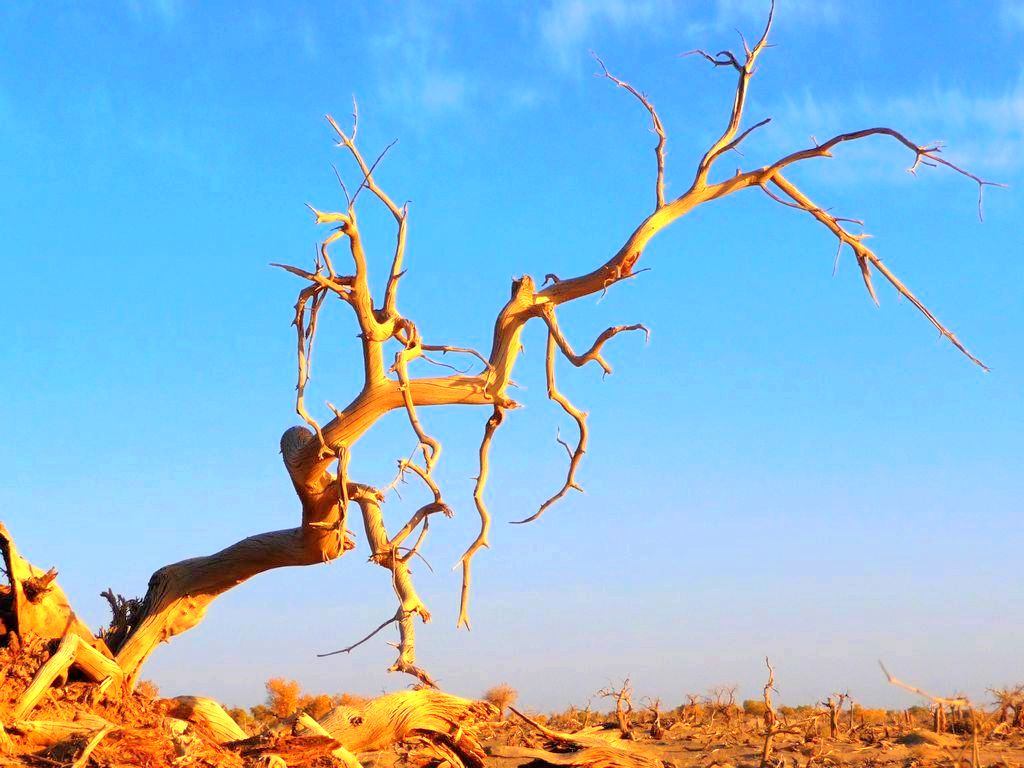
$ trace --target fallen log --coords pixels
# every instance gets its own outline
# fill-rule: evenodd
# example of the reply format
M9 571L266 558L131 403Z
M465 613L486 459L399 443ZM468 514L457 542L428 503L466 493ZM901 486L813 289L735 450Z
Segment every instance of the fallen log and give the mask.
M476 724L498 718L498 708L485 702L468 700L432 689L422 689L389 694L372 700L361 706L338 706L319 719L320 726L352 754L381 750L410 739L424 739L446 754L453 753L467 768L482 768L486 756L474 730Z
M297 726L308 728L314 735L333 739L328 731L308 714L304 712L299 714L296 720ZM343 763L348 768L362 768L360 761L345 747L339 744L331 751L331 755Z
M580 768L655 768L662 768L661 762L645 755L610 746L595 746L583 748L575 751L559 752L536 748L496 745L489 748L488 754L493 757L536 760L556 766L576 766Z
M72 721L38 720L23 720L14 722L8 725L10 732L18 735L24 739L25 743L33 746L48 747L88 734L93 734L111 724L105 719L96 715L81 713Z
M189 722L208 732L213 741L220 745L247 739L248 735L217 701L204 697L180 696L169 699L163 699L159 701L169 716Z
M582 768L663 768L664 764L658 755L640 746L635 741L622 739L617 733L597 728L591 728L575 733L560 732L546 727L510 706L509 710L545 737L544 749L495 746L489 751L492 756L536 759L555 765L578 766Z

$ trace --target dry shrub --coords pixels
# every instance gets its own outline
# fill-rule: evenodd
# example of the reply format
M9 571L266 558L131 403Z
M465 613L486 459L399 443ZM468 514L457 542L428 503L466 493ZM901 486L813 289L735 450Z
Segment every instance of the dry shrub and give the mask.
M763 701L755 700L744 700L742 704L742 708L745 714L761 718L766 714L767 707Z
M870 709L855 705L853 711L855 721L867 726L880 725L884 725L888 722L889 712L884 709Z
M152 699L159 697L159 686L151 680L146 679L139 682L136 687L136 693L142 696Z
M518 697L518 691L507 683L502 683L487 690L483 695L484 700L498 708L499 712L499 718L503 720L505 709L515 702Z

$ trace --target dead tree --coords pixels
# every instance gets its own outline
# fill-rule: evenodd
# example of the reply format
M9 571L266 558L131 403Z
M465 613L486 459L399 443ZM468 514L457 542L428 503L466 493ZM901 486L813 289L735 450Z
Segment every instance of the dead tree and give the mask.
M442 443L431 432L427 408L474 407L483 411L473 498L479 528L461 558L459 626L470 626L469 603L474 557L490 543L491 515L487 503L491 445L500 427L518 405L510 391L526 324L536 323L545 327L547 396L575 426L564 481L520 523L535 521L572 490L581 491L577 475L589 438L586 413L561 390L555 373L559 362L578 368L591 364L611 373L603 347L617 335L647 330L638 323L611 326L590 343L577 346L560 322L560 310L572 302L601 294L638 275L646 247L657 234L698 207L747 190L759 192L786 209L813 219L836 237L839 250L851 250L870 298L878 302L872 274L880 275L970 361L985 367L867 245L867 235L851 230L851 219L832 214L794 182L790 172L799 165L830 156L848 143L879 137L904 147L912 161L909 170L939 166L974 182L980 194L990 183L945 160L938 145L917 143L891 127L872 127L839 134L785 154L764 166L720 172L722 165L768 118L743 126L751 80L767 46L774 7L761 36L740 52L693 53L734 77L735 91L723 130L700 157L680 195L667 195L666 129L649 97L598 63L602 77L634 98L644 111L655 134L651 208L612 255L587 265L555 263L541 282L526 274L514 280L494 319L490 348L485 354L455 342L425 338L416 319L403 312L400 288L404 277L409 204L400 203L379 185L375 172L384 154L369 160L357 142L358 115L347 129L328 116L339 146L355 166L352 186L340 185L345 204L334 212L310 206L315 222L329 228L310 266L277 265L302 282L294 308L297 380L296 410L303 422L282 434L279 448L299 505L294 527L251 535L214 553L172 563L156 570L128 623L106 636L121 676L131 687L155 647L200 624L215 598L262 572L283 567L318 565L336 559L357 546L349 528L361 522L368 559L385 570L398 606L379 628L398 626L397 658L390 668L433 686L434 679L416 663L415 621L428 622L432 616L413 585L411 562L422 550L431 522L452 514L433 473L442 455ZM358 386L344 406L309 407L305 399L323 309L346 306L359 332ZM414 451L398 461L395 483L376 488L349 474L349 464L361 438L392 410L405 414ZM395 226L394 248L384 256L367 252L356 204L369 198L384 207ZM386 525L382 509L398 482L408 477L421 484L427 500L396 528ZM422 365L444 364L433 355L460 356L476 365L478 370L424 375ZM372 291L371 270L382 265L386 275L381 291ZM17 615L13 628L24 632L23 615Z
M771 695L774 690L774 670L766 656L765 661L768 671L768 678L763 690L763 698L765 709L763 717L765 733L760 764L760 768L766 768L772 753L774 739L777 734L781 730L777 714L773 705Z
M661 702L661 698L650 699L648 698L645 706L651 716L651 721L649 733L652 739L659 740L663 738L665 730L662 724L660 710Z
M829 730L830 738L834 739L838 737L840 730L840 718L842 714L844 705L850 698L849 692L844 693L835 693L829 696L826 701L821 704L827 708L829 720ZM851 720L851 730L852 728L852 718Z
M713 725L716 714L722 714L729 724L736 709L735 698L738 686L734 685L721 685L710 689L705 699L706 705L710 712L709 725Z
M1018 685L1012 688L990 689L996 701L996 710L994 718L997 723L1006 723L1009 727L1024 728L1024 685Z
M632 700L633 690L629 678L626 678L620 687L616 688L610 685L596 693L600 697L614 699L616 721L622 737L631 740L636 738L632 728L631 716L633 711Z
M699 721L703 712L703 708L701 704L702 695L693 693L686 694L687 702L680 709L680 716L683 723L690 725L696 725Z

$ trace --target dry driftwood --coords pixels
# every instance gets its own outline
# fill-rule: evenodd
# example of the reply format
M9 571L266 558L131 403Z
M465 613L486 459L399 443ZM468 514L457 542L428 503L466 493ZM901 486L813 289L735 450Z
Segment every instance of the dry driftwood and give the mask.
M87 713L79 713L73 721L35 720L21 720L9 725L10 731L22 737L25 743L36 746L48 747L81 737L86 734L95 734L105 729L109 730L114 728L113 724L100 716Z
M570 766L578 766L582 768L662 768L661 762L649 756L606 745L598 745L571 751L558 752L545 749L511 746L496 745L489 748L489 754L494 757L537 760L553 765Z
M357 758L345 747L338 743L325 728L308 714L303 712L298 715L296 722L298 726L306 728L314 735L324 737L331 738L333 743L338 745L331 749L331 755L342 762L348 768L361 768L361 764Z
M389 694L372 700L361 706L338 706L319 719L319 725L350 752L355 754L380 750L412 738L424 739L453 752L467 766L482 766L485 754L472 727L477 723L498 718L497 708L485 702L468 700L431 689L422 689Z
M168 715L194 724L207 731L215 742L220 745L245 739L249 737L218 702L204 697L181 696L170 699L163 699L160 703L164 705Z
M508 707L512 712L545 737L545 749L497 746L491 748L490 752L493 756L538 759L556 765L568 765L589 768L663 768L663 764L657 754L644 748L634 741L623 738L620 733L601 729L589 729L575 733L560 732L546 727L512 707Z

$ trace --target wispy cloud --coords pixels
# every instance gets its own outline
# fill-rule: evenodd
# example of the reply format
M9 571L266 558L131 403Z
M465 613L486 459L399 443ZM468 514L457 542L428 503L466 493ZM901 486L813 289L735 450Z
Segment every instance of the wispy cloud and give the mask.
M462 73L432 72L426 75L421 85L421 90L420 94L423 104L430 109L458 109L464 106L467 87L466 78Z
M681 4L663 0L553 0L538 14L538 26L543 44L564 72L577 72L587 50L597 46L601 38L611 34L621 34L640 29L648 36L682 25L685 37L692 38L738 28L760 28L766 20L769 6L768 0L716 0L706 3ZM777 13L793 24L836 24L842 19L838 0L776 0Z
M166 25L171 26L177 22L181 14L183 5L181 0L126 0L126 5L131 13L138 19L142 20L152 17L156 17Z
M1019 32L1024 31L1024 0L1001 0L999 7L999 19L1004 29L1014 32Z
M707 6L711 11L705 15L690 18L685 28L686 38L699 38L712 33L720 33L741 30L751 38L762 30L766 21L770 5L768 0L716 0ZM776 0L776 19L784 19L787 26L797 26L831 25L841 22L842 16L838 0Z
M303 53L307 60L312 61L316 61L319 57L320 51L319 38L316 27L310 18L304 15L299 19L298 26L298 33Z
M507 102L510 107L514 109L528 109L533 107L540 103L542 99L542 95L540 91L535 88L520 85L510 87L507 94Z
M554 0L539 13L538 22L541 39L560 67L565 71L574 70L580 60L581 53L596 46L596 38L609 30L617 32L666 20L675 13L676 6L665 0Z
M420 124L420 111L437 113L462 111L477 91L476 83L472 76L452 63L452 46L444 13L425 5L412 2L387 30L370 36L367 43L370 56L379 63L379 69L387 78L379 84L378 97L384 100L392 110L408 114L412 124Z
M788 23L821 24L835 24L841 19L839 0L776 0L776 14L786 19ZM731 28L738 23L753 22L765 22L770 4L765 0L716 0L714 18L719 28Z

